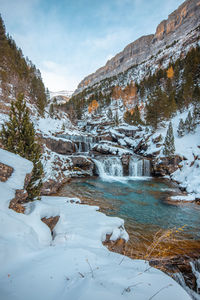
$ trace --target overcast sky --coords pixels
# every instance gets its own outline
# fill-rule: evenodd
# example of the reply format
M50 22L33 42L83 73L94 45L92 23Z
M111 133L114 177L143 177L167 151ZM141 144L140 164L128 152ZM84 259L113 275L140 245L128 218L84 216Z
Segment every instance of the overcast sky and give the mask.
M104 65L106 61L123 49L126 45L143 35L154 33L158 24L164 19L184 1L180 0L85 0L0 0L0 12L5 23L7 31L14 39L23 52L24 56L28 56L36 66L41 71L44 83L51 91L66 90L74 90L79 82L86 76L93 72L98 68Z

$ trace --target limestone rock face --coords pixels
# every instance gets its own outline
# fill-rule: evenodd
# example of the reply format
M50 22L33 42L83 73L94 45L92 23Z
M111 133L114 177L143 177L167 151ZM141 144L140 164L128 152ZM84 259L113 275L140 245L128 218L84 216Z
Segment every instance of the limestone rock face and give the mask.
M158 26L155 34L140 37L140 38L126 46L123 51L119 53L107 62L106 65L98 69L95 73L91 74L82 80L75 92L75 94L83 90L88 86L90 86L97 82L98 82L105 78L113 76L125 71L132 66L136 66L150 59L151 56L157 56L158 52L163 50L166 46L171 48L171 44L175 43L183 36L187 39L181 43L179 43L178 49L180 52L185 51L185 45L192 43L192 38L190 38L188 34L200 25L200 0L187 0L176 10L170 14L167 20L163 20ZM196 37L197 39L200 33L196 32ZM167 55L163 52L163 58Z
M54 152L61 154L68 155L66 154L71 154L75 152L75 145L72 141L68 140L64 141L60 139L59 140L55 139L48 138L44 140L46 144L47 147Z

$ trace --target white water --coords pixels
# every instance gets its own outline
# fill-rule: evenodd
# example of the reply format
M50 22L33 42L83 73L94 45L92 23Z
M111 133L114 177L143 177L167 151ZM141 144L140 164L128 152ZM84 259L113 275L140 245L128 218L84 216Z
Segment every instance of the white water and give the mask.
M117 177L123 177L123 167L121 161L119 157L106 157L101 160L102 161L94 159L93 161L94 161L97 167L99 175L102 179L105 179Z
M78 135L60 135L57 137L61 137L65 139L70 140L75 143L76 152L81 153L87 153L91 150L94 145L98 140L99 139L94 136Z
M130 158L129 165L129 176L136 177L140 177L145 176L149 177L150 175L150 161L146 159L138 159L138 157L134 157L134 156Z
M191 268L192 268L192 272L196 279L196 291L191 290L186 284L185 281L184 277L182 273L178 273L174 274L174 278L188 293L192 298L192 299L196 300L200 300L200 265L200 259L190 262Z
M99 176L104 180L123 180L141 178L143 179L149 176L150 176L150 161L148 160L142 159L138 159L138 157L131 157L129 163L129 176L123 176L123 166L120 157L101 157L97 159L93 159L97 167Z

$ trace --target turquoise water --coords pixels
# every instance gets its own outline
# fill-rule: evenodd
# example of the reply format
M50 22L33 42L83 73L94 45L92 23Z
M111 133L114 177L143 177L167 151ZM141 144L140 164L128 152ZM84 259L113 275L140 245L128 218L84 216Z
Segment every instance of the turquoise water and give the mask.
M145 228L145 231L156 231L160 229L177 228L184 226L184 234L187 234L187 239L196 240L200 238L200 206L192 203L175 205L167 202L167 198L171 195L177 193L177 188L168 181L160 179L148 179L142 178L139 180L122 180L104 181L99 178L88 178L86 179L76 179L65 185L59 193L59 195L68 196L76 196L86 200L86 202L92 203L100 206L106 214L123 218L125 221L125 225L131 226L133 230L137 228Z

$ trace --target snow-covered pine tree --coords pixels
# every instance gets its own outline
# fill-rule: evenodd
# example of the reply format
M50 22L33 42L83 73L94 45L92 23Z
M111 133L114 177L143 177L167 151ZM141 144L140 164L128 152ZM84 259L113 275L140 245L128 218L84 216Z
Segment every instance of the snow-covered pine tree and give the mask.
M115 126L118 126L119 124L119 117L118 112L117 110L114 118Z
M179 137L183 137L185 133L185 123L184 123L182 118L181 117L178 127L177 132Z
M9 121L5 122L0 133L1 140L6 150L18 154L23 157L33 162L34 167L33 167L31 179L27 187L28 196L28 200L33 200L40 195L40 191L42 184L41 178L43 171L42 165L40 160L41 154L40 148L35 139L35 132L33 124L30 120L29 112L25 102L23 94L20 94L15 102L12 100L11 107L9 117Z
M194 110L193 108L192 118L195 125L195 129L198 123L199 125L200 121L200 106L199 105L195 105Z
M174 139L172 123L170 121L169 125L165 139L164 144L163 154L166 156L170 157L174 155L175 151Z
M189 110L185 123L185 128L187 132L187 133L191 133L195 131L195 123L193 119L190 111Z
M107 113L107 116L109 119L110 120L114 119L113 118L113 116L111 108L110 107Z

